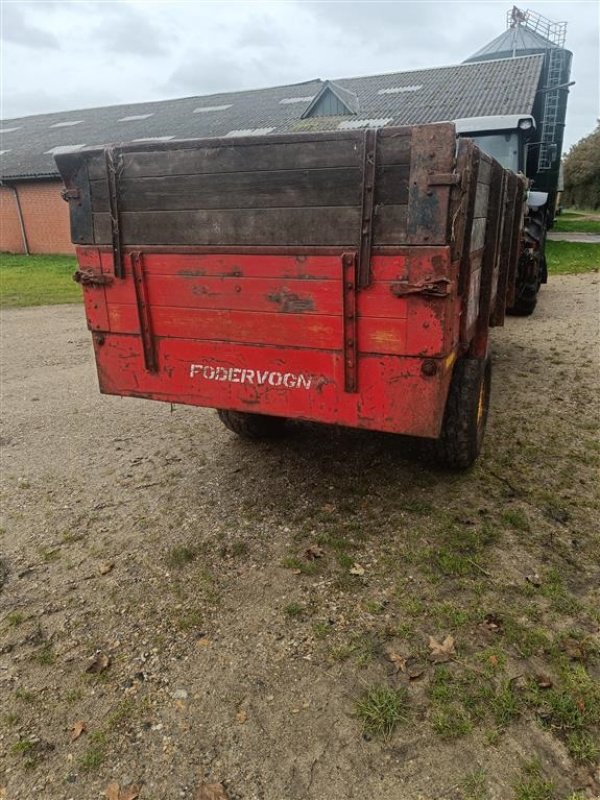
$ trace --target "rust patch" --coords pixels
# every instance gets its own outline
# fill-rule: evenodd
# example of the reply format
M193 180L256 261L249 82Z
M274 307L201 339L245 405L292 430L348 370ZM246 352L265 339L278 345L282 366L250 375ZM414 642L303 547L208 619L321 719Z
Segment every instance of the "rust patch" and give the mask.
M280 306L280 311L284 313L304 313L314 311L315 307L312 297L303 297L283 289L280 292L266 295L267 300Z

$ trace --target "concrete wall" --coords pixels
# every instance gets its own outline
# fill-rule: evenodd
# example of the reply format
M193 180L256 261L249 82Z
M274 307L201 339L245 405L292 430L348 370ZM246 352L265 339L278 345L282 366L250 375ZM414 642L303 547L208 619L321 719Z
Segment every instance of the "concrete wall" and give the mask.
M75 251L70 239L69 214L68 204L59 196L63 185L60 180L47 180L43 181L28 181L14 184L18 194L29 251L33 254L53 253L64 254L71 254ZM18 208L12 187L2 186L0 190L0 251L7 252L24 253L25 249L19 221Z

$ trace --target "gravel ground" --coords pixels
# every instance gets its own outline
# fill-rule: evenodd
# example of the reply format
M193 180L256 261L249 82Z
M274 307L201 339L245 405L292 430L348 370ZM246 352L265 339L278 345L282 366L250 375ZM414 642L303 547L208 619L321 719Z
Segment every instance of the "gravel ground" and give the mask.
M213 411L100 396L81 306L7 310L2 315L2 526L0 538L0 799L15 800L103 797L111 781L133 789L120 796L150 800L207 798L202 782L223 784L215 800L340 800L348 798L434 800L592 797L600 795L597 742L599 584L600 580L597 409L599 280L590 275L552 278L532 319L512 319L493 335L494 389L484 455L469 475L446 475L421 462L401 438L306 425L295 427L281 443L247 444L222 428ZM402 700L397 728L379 737L357 715L358 703L373 686L385 687ZM433 663L429 637L454 639L446 663ZM568 694L577 719L565 722L557 707ZM547 787L547 794L522 794L535 781Z

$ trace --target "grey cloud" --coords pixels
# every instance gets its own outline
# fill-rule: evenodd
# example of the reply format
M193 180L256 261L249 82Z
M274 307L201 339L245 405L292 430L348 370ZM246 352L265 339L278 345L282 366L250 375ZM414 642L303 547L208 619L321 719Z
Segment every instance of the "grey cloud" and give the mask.
M283 48L287 33L265 16L261 16L247 25L241 30L236 42L237 46L242 47L255 48L263 50L279 50Z
M93 4L97 6L102 6L102 22L96 27L95 34L99 42L109 51L125 55L153 56L169 54L169 49L165 44L165 38L162 30L156 27L138 10L132 6L119 3L112 3L105 6L101 4Z
M29 4L16 5L17 4L4 4L3 11L2 40L9 42L30 48L46 48L59 49L58 39L51 33L30 22L30 18L34 12L34 7Z
M194 95L215 93L238 90L247 86L248 75L253 72L253 64L246 59L214 51L216 52L193 53L189 52L185 54L181 64L171 75L163 87L168 92L190 93Z

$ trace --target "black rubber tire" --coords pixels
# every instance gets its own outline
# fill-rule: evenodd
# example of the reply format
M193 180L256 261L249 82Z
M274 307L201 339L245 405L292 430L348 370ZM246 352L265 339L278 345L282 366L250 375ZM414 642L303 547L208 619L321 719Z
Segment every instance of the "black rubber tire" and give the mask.
M525 285L519 289L514 305L507 310L507 313L513 316L529 316L533 314L537 304L537 296L539 289L539 284L533 285Z
M222 423L231 431L241 437L255 440L273 438L277 438L283 435L285 431L286 423L285 418L250 413L225 410L217 410L217 413Z
M491 362L489 358L484 359L462 358L455 364L445 410L444 419L440 438L435 442L434 449L438 463L453 470L464 470L471 467L481 451L488 413L491 388Z

